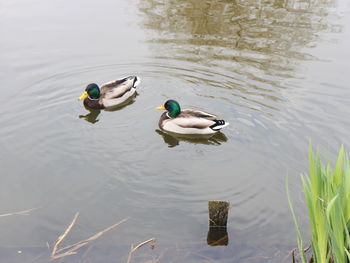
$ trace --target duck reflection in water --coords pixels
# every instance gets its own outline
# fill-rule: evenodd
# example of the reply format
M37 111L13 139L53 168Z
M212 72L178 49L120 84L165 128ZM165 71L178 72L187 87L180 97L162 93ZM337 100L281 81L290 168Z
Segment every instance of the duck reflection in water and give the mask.
M98 119L97 118L101 111L102 110L99 110L89 109L89 108L85 106L85 108L90 112L85 115L79 115L79 118L82 119L83 119L93 124L94 124L100 120Z
M90 108L84 105L84 108L90 112L84 115L79 115L79 119L83 119L93 124L97 123L99 120L97 118L101 112L101 110L93 109ZM135 92L135 95L131 98L121 105L116 106L112 108L104 109L104 111L118 111L124 108L129 105L133 104L135 101L135 99L138 94L139 93Z
M171 148L179 145L181 140L190 143L196 144L213 145L220 145L224 142L228 142L228 138L222 132L218 132L213 135L186 135L176 134L168 132L163 131L159 129L156 129L155 132L156 132L163 137L164 142Z

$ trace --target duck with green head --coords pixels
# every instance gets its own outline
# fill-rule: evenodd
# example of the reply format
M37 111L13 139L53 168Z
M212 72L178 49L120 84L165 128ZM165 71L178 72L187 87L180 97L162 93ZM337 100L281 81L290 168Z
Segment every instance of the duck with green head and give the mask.
M119 106L128 101L136 92L136 87L140 82L140 78L136 76L131 76L124 78L115 80L102 85L100 89L96 83L92 83L87 86L84 92L79 98L80 100L84 100L84 105L89 108L94 109L100 109L111 108Z
M182 109L177 101L173 100L168 100L161 106L157 107L157 109L162 110L167 110L161 116L158 124L161 129L170 132L180 134L186 134L190 135L193 134L204 135L213 134L217 132L221 129L229 125L229 123L221 119L216 116L202 111L190 109Z

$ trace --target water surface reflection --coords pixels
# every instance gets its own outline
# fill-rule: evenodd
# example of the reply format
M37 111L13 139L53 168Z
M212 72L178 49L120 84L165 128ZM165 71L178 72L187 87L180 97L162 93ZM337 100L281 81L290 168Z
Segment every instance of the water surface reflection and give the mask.
M82 114L78 116L80 117L78 118L83 119L93 124L97 123L99 120L97 118L101 112L101 110L92 109L84 105L83 105L86 110L90 112L84 115ZM133 96L129 99L123 103L112 108L104 109L104 111L107 111L112 112L121 110L129 105L133 104L138 93L136 92L134 96Z
M230 78L217 75L215 79L220 83L214 87L230 90L229 96L234 96L241 106L265 112L272 113L282 107L285 100L282 92L289 87L285 83L286 79L298 77L302 71L300 67L300 61L317 59L305 51L305 47L314 47L320 39L319 33L323 31L339 32L340 26L329 22L329 9L336 5L336 1L332 0L326 1L275 0L261 1L256 0L246 1L233 1L219 0L213 1L179 0L166 1L154 0L140 0L140 11L144 14L143 25L148 31L148 38L154 52L154 56L167 61L176 60L209 67ZM213 96L209 90L202 96Z
M202 262L206 257L218 262L281 262L295 246L294 230L284 191L285 175L290 174L291 194L300 194L299 173L307 171L307 139L312 138L316 145L321 145L328 156L334 156L340 143L349 145L348 132L350 126L348 101L350 93L344 71L348 63L349 32L337 24L350 25L349 11L340 21L337 16L336 1L291 1L158 0L44 1L24 1L3 0L0 31L5 37L0 44L4 55L0 62L4 90L0 135L1 182L0 187L0 207L3 212L43 206L38 212L26 217L15 217L1 222L0 262L47 262L46 241L54 242L74 213L80 211L83 217L71 239L80 240L101 230L101 225L110 225L118 218L130 216L130 223L99 240L89 259L82 257L83 251L68 261L114 262L128 254L131 245L154 236L159 240L159 248L170 248L159 262ZM153 108L169 98L182 101L185 107L220 113L230 124L223 132L205 140L181 138L156 130L160 114ZM140 94L133 104L115 112L87 111L75 100L90 79L102 83L117 76L140 75L143 84L137 90ZM231 236L227 246L207 246L207 200L226 200L232 203L227 232ZM306 226L306 213L300 213L302 226ZM299 202L295 208L299 210L305 205ZM35 259L38 253L44 254L39 261Z
M83 119L93 124L99 121L97 118L101 112L101 110L98 110L90 109L85 106L86 110L87 110L90 112L84 115L79 115L79 118Z
M194 136L177 134L167 132L157 129L156 132L157 133L162 136L165 143L171 148L179 145L181 140L182 141L194 144L215 145L220 145L225 142L227 142L228 138L222 132L218 132L213 135L213 134L205 136L201 136L195 135Z

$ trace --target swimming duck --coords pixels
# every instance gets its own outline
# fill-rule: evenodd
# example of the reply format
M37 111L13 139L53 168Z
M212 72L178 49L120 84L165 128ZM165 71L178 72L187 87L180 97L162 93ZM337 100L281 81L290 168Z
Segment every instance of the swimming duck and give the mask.
M157 109L162 110L167 110L161 116L158 124L161 129L166 131L175 133L179 134L198 135L204 135L213 134L217 132L221 129L229 125L229 123L221 119L214 115L204 112L198 110L186 109L181 110L180 106L178 102L174 100L168 100L161 106L157 107Z
M97 84L94 83L88 84L84 92L79 98L80 100L84 100L84 105L92 109L102 109L115 107L121 105L134 95L136 91L136 87L140 82L140 78L136 76L130 76L125 78L119 79L103 84L100 89Z

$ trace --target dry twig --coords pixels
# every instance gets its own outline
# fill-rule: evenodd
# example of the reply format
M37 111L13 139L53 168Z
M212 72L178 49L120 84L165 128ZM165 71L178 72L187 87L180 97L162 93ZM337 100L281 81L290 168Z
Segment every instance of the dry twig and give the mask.
M55 258L58 248L60 244L68 234L74 225L79 215L79 213L77 212L74 217L72 221L63 234L59 236L54 246L51 254L51 258Z
M147 240L138 244L138 245L134 247L133 244L131 247L128 258L127 263L130 263L131 261L132 256L135 251L141 247L147 244L152 242L151 247L153 249L155 245L156 241L156 239L155 238L151 238Z
M286 257L285 257L283 261L286 261L287 258L291 256L289 255L292 255L292 263L295 263L296 261L296 251L298 251L298 248L293 248L295 249L290 250ZM309 246L303 249L305 253L306 252L311 248L311 243Z
M17 215L29 215L30 212L36 210L40 208L41 207L36 207L38 208L34 208L21 211L9 213L4 214L0 214L0 217L3 217Z
M59 249L59 246L71 230L73 227L76 221L79 214L80 213L76 213L72 221L65 231L57 240L53 248L51 255L51 259L58 259L69 255L73 255L77 253L76 251L80 248L97 239L104 234L119 225L127 221L129 219L127 218L126 218L101 231L99 232L87 239Z

